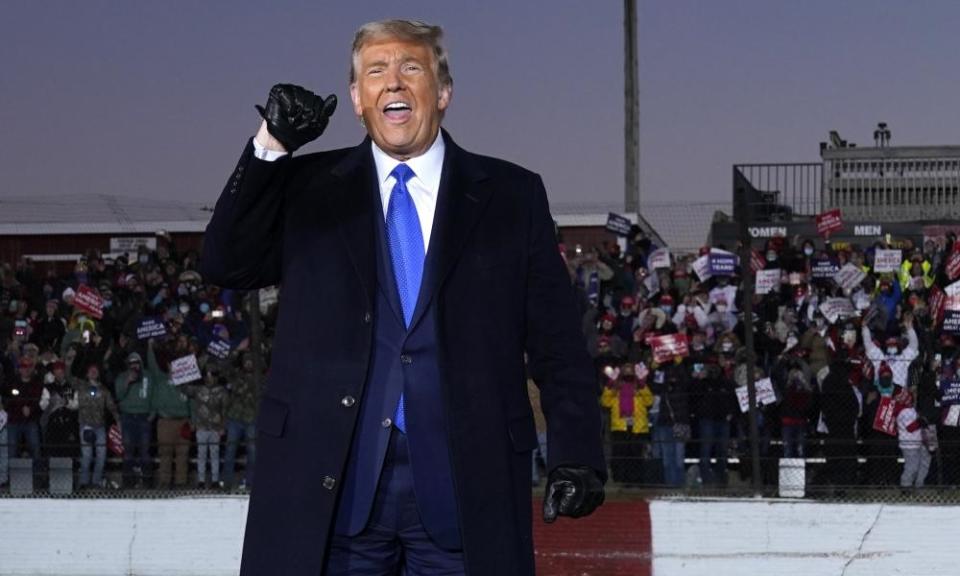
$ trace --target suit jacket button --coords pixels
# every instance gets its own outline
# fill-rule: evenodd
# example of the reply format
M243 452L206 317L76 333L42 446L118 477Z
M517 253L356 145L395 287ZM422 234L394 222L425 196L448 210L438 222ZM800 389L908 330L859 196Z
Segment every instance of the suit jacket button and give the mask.
M369 324L372 320L372 316L370 312L365 312L362 319L364 324Z
M413 360L411 356L406 354L402 354L400 358L402 364L407 365L408 365L412 364Z
M389 428L392 424L392 420L389 418L387 418L383 420L381 424L383 428Z
M328 490L332 490L335 487L336 481L333 477L325 476L322 481L322 487Z
M356 402L354 397L350 395L346 395L348 396L343 397L341 401L342 406L349 408L353 406L354 406L355 402Z

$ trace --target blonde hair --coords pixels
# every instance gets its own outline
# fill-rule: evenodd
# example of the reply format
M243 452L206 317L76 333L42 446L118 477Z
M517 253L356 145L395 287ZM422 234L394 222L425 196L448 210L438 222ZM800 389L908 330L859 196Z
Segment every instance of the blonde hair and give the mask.
M447 51L442 43L443 33L442 27L415 20L392 19L366 23L359 28L355 34L352 47L350 74L349 80L352 85L356 80L356 70L360 52L365 45L377 40L388 39L396 39L414 42L426 45L430 48L434 56L435 71L441 86L452 87L453 80L450 74Z

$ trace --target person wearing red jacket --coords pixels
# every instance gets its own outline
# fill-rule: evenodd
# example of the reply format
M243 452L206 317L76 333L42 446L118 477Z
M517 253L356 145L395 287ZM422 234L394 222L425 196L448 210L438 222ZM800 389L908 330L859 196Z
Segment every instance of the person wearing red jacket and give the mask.
M904 467L899 481L902 488L923 487L931 462L931 453L924 444L922 431L923 425L914 407L913 394L909 390L905 389L896 396L896 417L898 442L904 461Z

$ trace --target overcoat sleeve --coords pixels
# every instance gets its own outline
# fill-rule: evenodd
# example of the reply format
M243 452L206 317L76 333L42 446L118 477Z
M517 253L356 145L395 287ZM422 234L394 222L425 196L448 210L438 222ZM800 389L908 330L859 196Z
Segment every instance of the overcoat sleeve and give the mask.
M547 422L549 470L561 465L584 465L593 468L606 479L606 468L602 452L602 426L594 372L581 329L581 321L571 280L559 252L554 223L550 214L545 190L540 176L535 176L529 237L526 306L526 348L531 376L541 391L541 404Z
M280 280L284 184L289 176L293 162L289 155L271 162L264 161L254 157L252 138L247 144L234 171L222 192L204 236L201 267L204 281L228 288L251 289L278 284Z

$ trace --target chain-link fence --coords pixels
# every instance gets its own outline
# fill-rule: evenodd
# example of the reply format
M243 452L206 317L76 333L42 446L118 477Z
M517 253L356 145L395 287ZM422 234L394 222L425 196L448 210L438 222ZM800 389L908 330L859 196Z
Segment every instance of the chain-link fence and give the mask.
M186 496L211 496L225 494L247 494L252 486L252 447L243 442L233 443L223 442L198 445L185 442L174 444L151 444L144 455L139 452L128 458L108 452L106 443L99 448L104 452L102 464L98 463L97 447L92 447L88 453L78 445L45 445L39 458L33 457L29 445L18 447L6 446L6 454L0 451L0 497L129 498L164 498Z

